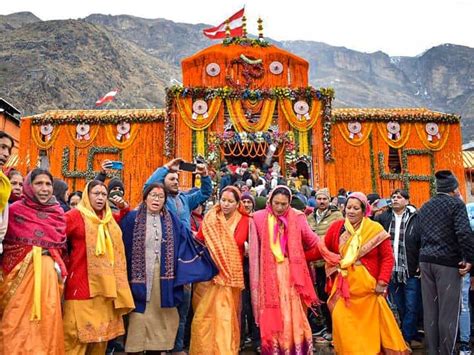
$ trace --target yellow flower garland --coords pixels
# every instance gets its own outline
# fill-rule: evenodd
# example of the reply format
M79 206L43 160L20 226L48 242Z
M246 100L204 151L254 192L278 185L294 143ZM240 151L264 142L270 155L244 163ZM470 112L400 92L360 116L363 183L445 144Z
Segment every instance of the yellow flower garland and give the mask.
M350 138L350 133L348 128L347 125L348 122L340 122L336 124L342 136L347 143L354 146L359 146L363 144L369 137L373 126L373 122L361 122L362 126L362 132L361 130L362 138L360 138L356 136L355 135L353 139Z
M444 148L448 140L450 128L450 124L445 124L437 123L439 128L439 134L441 135L441 139L435 138L436 142L430 142L427 137L427 132L425 131L425 127L426 123L416 123L415 125L419 138L424 146L432 151L439 151Z
M203 156L205 155L205 146L204 142L205 138L205 131L203 130L199 130L201 131L196 131L196 153Z
M305 117L301 120L297 117L293 110L293 102L289 99L279 99L279 105L285 117L291 126L297 130L303 132L309 131L316 123L322 112L321 107L323 103L319 100L314 99L309 113L310 119L307 121Z
M78 125L67 125L66 129L69 135L71 141L74 145L76 147L81 148L85 148L91 145L94 141L98 133L99 129L99 125L90 125L90 129L89 134L90 138L87 140L78 140L77 137L76 126Z
M138 134L140 124L132 124L134 123L130 124L130 137L122 142L121 142L116 139L116 135L117 133L114 129L115 125L105 125L107 139L112 146L122 149L125 149L131 146L134 142Z
M221 107L222 102L221 98L217 97L211 100L208 111L208 117L206 118L202 115L198 115L196 120L192 118L193 112L189 102L191 99L182 98L177 96L175 99L176 105L179 113L186 125L193 130L198 131L203 130L207 128L212 124L216 117Z
M54 126L53 133L52 131L51 137L47 142L43 142L42 139L42 135L40 130L41 126L36 125L32 125L31 128L31 136L36 145L41 149L44 150L48 149L53 145L57 138L60 130L62 126Z
M387 122L377 122L376 125L380 134L385 142L392 148L399 149L403 147L409 139L412 125L410 123L408 124L401 123L400 138L393 140L388 137Z
M248 122L243 110L242 106L242 102L239 100L234 100L226 99L226 104L229 114L231 120L235 128L239 132L245 131L248 132L252 132L267 131L271 124L276 104L276 100L265 99L261 111L260 118L257 123L252 123Z
M308 137L308 132L306 132L296 131L298 132L299 142L299 154L302 155L307 155L309 154Z

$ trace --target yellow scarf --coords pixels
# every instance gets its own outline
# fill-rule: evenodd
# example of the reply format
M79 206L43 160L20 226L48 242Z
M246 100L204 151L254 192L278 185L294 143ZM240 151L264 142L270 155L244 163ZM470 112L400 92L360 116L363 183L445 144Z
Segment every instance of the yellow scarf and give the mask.
M8 202L11 192L11 185L10 181L6 175L0 170L0 213L3 212L4 208L7 206Z
M340 254L342 258L340 262L340 271L343 277L346 277L348 268L358 260L361 247L375 237L381 232L384 231L383 227L378 223L373 221L366 217L364 217L358 229L356 231L346 217L344 224L346 231L350 236L346 242L340 246Z
M356 231L347 218L346 217L344 224L345 229L351 236L347 242L341 247L345 249L345 252L340 254L344 256L343 257L340 262L341 273L343 277L347 277L347 269L356 262L361 244L361 236L366 218L363 218L361 223L358 229Z
M88 193L84 193L83 197L80 202L77 206L77 208L81 213L82 215L93 223L98 225L97 236L97 240L95 248L95 255L98 256L106 254L108 258L112 265L114 264L114 253L112 239L109 232L108 224L112 221L113 217L112 212L108 204L106 202L105 214L103 219L100 219L92 208L89 200Z
M268 229L270 241L270 247L273 254L277 262L283 262L285 258L281 247L280 238L278 237L276 238L276 242L274 238L275 224L278 223L276 218L274 215L270 214L268 216Z

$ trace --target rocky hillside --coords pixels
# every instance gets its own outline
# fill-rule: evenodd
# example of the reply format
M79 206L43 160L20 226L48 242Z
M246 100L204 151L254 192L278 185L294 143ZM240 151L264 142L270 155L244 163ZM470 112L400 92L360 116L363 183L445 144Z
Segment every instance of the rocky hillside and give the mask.
M42 21L40 19L30 12L21 12L8 15L0 15L0 32L15 29L21 27L26 24L33 23Z
M180 61L212 43L201 34L205 24L194 25L174 22L164 19L144 19L125 15L121 16L91 15L82 20L52 21L43 22L31 13L20 13L0 17L0 95L28 114L41 112L54 108L91 108L98 97L115 87L121 89L120 97L110 107L145 107L164 106L164 89L172 78L180 79ZM381 52L363 53L322 43L309 41L271 42L310 61L310 81L313 86L333 87L336 91L335 107L424 107L463 115L464 141L474 140L474 48L453 45L442 45L435 47L416 57L391 57Z
M80 20L67 21L49 21L26 24L19 28L3 32L0 41L0 85L2 91L0 95L18 107L26 114L36 113L55 108L67 109L78 108L92 108L96 100L113 88L121 89L121 99L110 106L149 108L164 105L164 89L171 75L179 77L178 68L156 57L148 55L143 49L99 26Z

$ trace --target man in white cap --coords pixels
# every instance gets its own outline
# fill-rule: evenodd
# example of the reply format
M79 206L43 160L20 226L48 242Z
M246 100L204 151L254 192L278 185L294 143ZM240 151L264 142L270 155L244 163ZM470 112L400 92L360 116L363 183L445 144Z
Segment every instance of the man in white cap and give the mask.
M328 188L321 188L316 193L316 200L317 208L307 218L311 228L320 238L324 238L325 235L331 224L335 221L343 218L342 213L337 209L339 208L330 205L331 197ZM331 342L332 338L332 325L331 316L326 304L325 302L321 306L322 315L324 316L324 324L322 328L318 329L313 329L316 342L320 344L326 344ZM326 302L328 297L327 293L325 291L325 284L326 278L324 261L320 260L310 264L311 270L315 273L316 279L315 287L318 295L321 301Z

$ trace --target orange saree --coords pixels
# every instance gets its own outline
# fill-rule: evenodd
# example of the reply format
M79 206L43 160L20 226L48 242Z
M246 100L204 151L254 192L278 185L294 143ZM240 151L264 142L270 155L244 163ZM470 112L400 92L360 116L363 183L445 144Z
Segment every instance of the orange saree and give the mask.
M30 320L31 316L34 297L34 270L32 260L32 251L5 277L0 286L0 314L1 318L0 345L0 354L53 354L61 355L65 353L64 344L63 327L61 307L61 296L63 288L62 283L59 282L57 273L54 266L54 260L49 256L45 255L41 256L41 316L41 320Z
M357 231L351 230L348 220L344 225L346 229L339 237L339 251L342 258L338 269L334 268L327 268L328 274L337 273L328 301L328 306L332 314L333 326L333 339L336 353L345 354L408 354L408 350L400 330L384 296L374 293L377 281L360 261L361 258L375 248L379 247L381 243L389 237L381 225L364 217L363 222ZM348 299L344 298L341 290L344 288L343 284L348 286Z
M192 301L195 312L192 324L191 335L190 354L237 354L239 350L240 338L240 327L239 323L240 313L240 295L244 285L242 260L235 237L236 230L244 230L238 227L240 223L249 223L249 219L236 212L230 219L226 220L218 205L207 213L202 224L200 233L204 234L204 239L213 259L219 270L219 274L211 281L195 285L195 296ZM248 225L245 231L249 230Z

